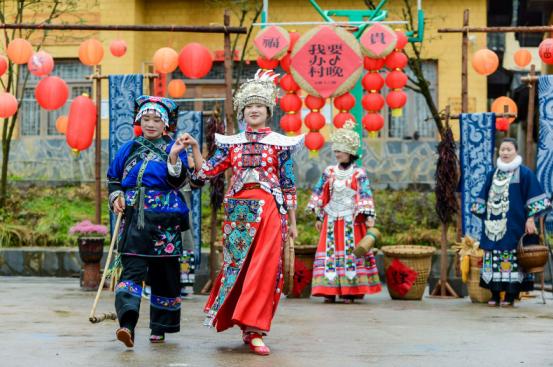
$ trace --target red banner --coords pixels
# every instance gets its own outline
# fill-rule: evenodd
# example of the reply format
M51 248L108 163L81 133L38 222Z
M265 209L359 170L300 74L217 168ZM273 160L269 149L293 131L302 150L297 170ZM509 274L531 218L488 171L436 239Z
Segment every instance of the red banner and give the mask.
M397 42L397 34L390 28L388 26L377 23L366 29L360 39L361 47L364 55L373 58L383 58L393 51Z
M319 26L309 31L300 38L295 46L291 56L291 70L295 81L309 94L324 98L332 97L343 94L351 89L360 77L362 69L362 60L358 42L353 35L340 28L332 28L328 26Z
M392 261L391 265L387 268L386 274L387 286L402 297L406 295L414 284L417 277L417 272L413 269L406 265L396 258Z
M260 55L266 59L271 60L276 60L283 56L287 52L290 42L290 36L286 30L277 26L271 26L266 28L259 33L254 40L254 46Z

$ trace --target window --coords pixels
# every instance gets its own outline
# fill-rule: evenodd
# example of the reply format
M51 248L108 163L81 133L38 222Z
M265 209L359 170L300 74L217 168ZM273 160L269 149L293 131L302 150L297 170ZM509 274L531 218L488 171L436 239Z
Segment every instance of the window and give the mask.
M51 74L61 78L66 82L69 88L69 99L62 108L54 111L48 111L41 108L35 99L34 94L36 86L39 82L40 78L28 73L27 68L22 68L23 71L19 80L21 86L26 78L28 78L25 87L19 116L20 122L20 134L22 137L31 136L41 136L45 137L60 136L56 129L55 125L57 117L69 114L69 107L73 98L85 93L92 96L92 82L85 79L88 76L92 74L92 68L82 64L77 60L56 60L54 70Z
M411 139L426 138L434 138L436 134L436 128L430 111L423 96L409 89L403 88L407 95L407 102L403 109L403 115L400 117L392 117L390 110L385 107L383 110L383 115L388 127L387 136L390 138ZM433 60L423 61L422 69L424 75L430 84L430 89L434 100L437 104L437 63ZM410 69L406 68L404 71L409 77L415 77ZM384 87L382 92L385 96L388 92L388 88Z

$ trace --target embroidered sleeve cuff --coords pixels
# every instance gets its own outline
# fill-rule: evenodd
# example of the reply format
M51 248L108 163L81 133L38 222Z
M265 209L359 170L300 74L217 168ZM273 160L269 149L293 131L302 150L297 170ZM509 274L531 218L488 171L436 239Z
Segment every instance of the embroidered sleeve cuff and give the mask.
M485 212L486 208L486 204L484 200L480 198L477 198L475 202L472 205L470 210L473 214L478 215L483 215Z
M529 201L527 205L528 215L528 217L539 215L543 214L551 209L551 203L549 199L544 195L540 195L540 196Z
M355 212L355 215L363 214L367 216L368 217L376 218L376 215L372 198L367 198L365 199L361 199L357 204Z
M174 165L170 163L169 158L167 162L168 174L173 177L179 177L181 173L182 169L182 162L180 158L181 157L178 157L176 162Z
M113 204L117 197L125 195L124 194L124 192L120 190L118 190L113 192L109 195L108 202L109 208L112 212L113 210Z

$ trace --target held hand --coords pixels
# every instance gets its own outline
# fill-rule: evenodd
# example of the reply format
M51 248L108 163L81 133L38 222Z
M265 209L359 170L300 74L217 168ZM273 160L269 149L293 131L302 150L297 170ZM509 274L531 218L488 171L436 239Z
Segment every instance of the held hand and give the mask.
M183 136L182 136L178 138L177 138L171 148L169 155L172 156L176 157L181 152L186 149L187 146L184 141Z
M125 201L120 197L118 197L114 200L113 205L113 211L117 214L123 213L125 209Z
M371 217L367 218L367 219L365 223L367 228L373 228L375 225L375 219Z
M315 226L317 231L320 232L321 232L322 228L322 224L323 224L321 221L317 220Z
M288 226L288 235L291 240L295 240L298 236L297 228L295 224Z
M193 147L198 145L198 143L190 134L186 133L185 133L179 137L178 140L180 140L185 147L191 146Z
M526 233L531 234L536 234L537 232L537 230L534 219L535 218L531 217L526 221L525 229Z

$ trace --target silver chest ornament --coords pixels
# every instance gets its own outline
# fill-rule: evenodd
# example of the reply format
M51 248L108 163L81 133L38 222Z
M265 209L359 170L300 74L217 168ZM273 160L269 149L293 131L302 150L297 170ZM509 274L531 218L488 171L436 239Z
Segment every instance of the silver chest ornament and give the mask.
M486 218L484 221L485 232L487 237L492 241L499 241L504 237L507 231L507 213L509 209L509 186L513 173L512 171L508 172L497 170L493 178L487 202ZM497 219L491 219L492 215L500 218Z
M331 218L335 219L344 217L347 218L353 216L354 212L354 199L357 192L349 187L349 183L353 174L353 166L345 170L336 169L335 174L335 178L331 189L332 193L329 203L325 206L324 210Z

